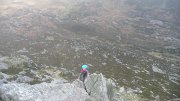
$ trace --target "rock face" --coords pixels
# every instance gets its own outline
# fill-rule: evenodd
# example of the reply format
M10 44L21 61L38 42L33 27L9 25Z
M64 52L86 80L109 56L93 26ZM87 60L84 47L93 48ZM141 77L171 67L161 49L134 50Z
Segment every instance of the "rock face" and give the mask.
M83 86L83 83L77 80L73 82L73 83L81 88L86 88L86 92L88 93L90 97L89 100L92 101L120 101L123 99L119 98L117 100L116 96L117 97L114 90L115 85L113 81L109 79L107 79L101 74L94 74L90 75L85 81L85 83Z
M84 89L79 88L74 85L69 83L65 83L64 80L56 80L50 83L44 83L33 85L26 84L22 83L15 83L5 84L0 87L0 95L2 100L5 101L85 101L86 98L88 98L88 94L86 93Z
M84 89L84 86L82 82L77 79L72 83L67 83L67 81L63 79L54 80L50 83L43 83L32 85L31 85L24 83L14 83L2 84L0 87L0 99L4 101L118 101L122 100L120 99L115 100L113 88L113 82L104 78L102 74L92 74L86 79L85 84L87 90Z

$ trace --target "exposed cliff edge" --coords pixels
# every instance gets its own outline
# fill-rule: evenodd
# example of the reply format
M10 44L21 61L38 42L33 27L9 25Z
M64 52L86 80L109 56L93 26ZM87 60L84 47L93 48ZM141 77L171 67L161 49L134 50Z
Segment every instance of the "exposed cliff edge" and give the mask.
M62 79L56 79L52 81L49 83L44 82L39 84L32 85L24 83L21 83L11 82L7 84L2 84L0 87L0 96L1 100L6 101L121 101L121 99L120 97L118 98L113 89L115 87L112 81L107 79L101 74L92 74L86 79L85 84L87 91L85 90L82 82L78 80L78 79L71 83L68 83L66 80ZM91 91L91 94L87 94L90 93Z

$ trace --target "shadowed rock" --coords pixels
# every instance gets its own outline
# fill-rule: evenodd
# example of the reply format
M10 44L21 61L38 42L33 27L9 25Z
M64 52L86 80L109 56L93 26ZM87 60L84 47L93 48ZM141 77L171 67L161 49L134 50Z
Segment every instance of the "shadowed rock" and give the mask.
M87 80L86 78L84 85L81 81L77 80L73 82L73 83L81 88L87 89L86 90L86 92L89 94L90 98L89 96L88 101L122 101L122 98L120 97L116 94L117 92L115 90L115 85L113 81L109 79L107 79L101 74L91 74L91 75L87 77Z

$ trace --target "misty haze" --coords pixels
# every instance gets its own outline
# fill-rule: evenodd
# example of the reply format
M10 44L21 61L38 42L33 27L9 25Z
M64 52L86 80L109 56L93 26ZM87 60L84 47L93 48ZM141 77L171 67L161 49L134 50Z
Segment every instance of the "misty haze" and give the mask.
M151 100L160 101L170 100L175 101L180 101L180 0L0 0L0 101L14 101L13 99L21 101L25 101L23 98L13 97L14 93L19 94L15 91L9 91L8 87L12 85L24 83L32 87L45 83L49 84L56 79L64 78L70 84L77 79L78 79L82 64L87 64L90 69L90 74L94 73L98 74L102 73L104 77L113 81L114 83L116 93L113 94L120 96L122 101L147 101ZM108 96L107 99L101 101L119 101ZM36 99L34 96L31 101L45 101L48 99ZM87 101L93 101L90 97ZM56 99L55 101L64 101L62 100ZM7 87L8 90L2 91ZM11 95L11 99L7 97ZM76 101L81 101L81 99Z

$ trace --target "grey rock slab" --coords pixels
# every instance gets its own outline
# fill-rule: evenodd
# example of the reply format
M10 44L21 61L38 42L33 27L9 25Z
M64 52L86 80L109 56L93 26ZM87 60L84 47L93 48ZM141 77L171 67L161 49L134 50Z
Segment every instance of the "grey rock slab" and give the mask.
M0 87L0 98L4 101L122 101L124 100L120 98L122 97L117 97L116 92L114 92L114 88L115 86L114 82L109 79L107 79L101 74L90 74L92 75L88 76L84 83L78 79L71 83L66 83L68 82L64 79L58 78L60 79L55 79L50 83L46 83L46 82L38 84L32 85L31 85L24 83L11 82L7 84L2 84ZM87 90L85 90L84 85L85 84Z
M114 95L116 95L114 91L115 85L115 84L112 80L108 79L107 79L101 74L91 74L91 75L87 77L84 84L83 83L83 82L79 80L76 80L72 83L75 85L79 87L80 88L85 88L86 86L87 91L86 89L87 92L90 96L88 100L89 101L111 101L117 99L119 100L117 101L122 101L122 99L120 98L118 98ZM85 86L84 85L85 83Z
M84 89L78 88L79 87L72 85L74 84L67 83L62 83L62 81L64 82L64 80L55 80L53 82L49 83L44 83L33 85L31 85L23 83L14 83L4 84L1 86L0 87L0 96L3 101L84 101L88 98L88 94L86 93Z

